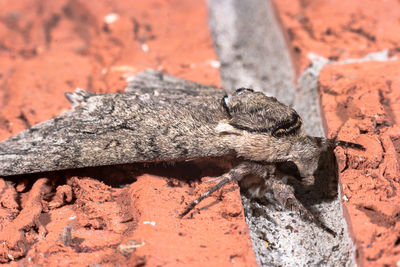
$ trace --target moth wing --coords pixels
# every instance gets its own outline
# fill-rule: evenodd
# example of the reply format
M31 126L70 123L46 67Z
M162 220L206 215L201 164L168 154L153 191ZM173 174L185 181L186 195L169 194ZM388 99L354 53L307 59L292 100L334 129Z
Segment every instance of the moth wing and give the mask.
M169 99L184 100L184 98L218 96L222 96L228 92L225 89L209 85L200 84L195 82L186 80L150 69L128 78L129 84L125 90L126 93L132 93L140 95L144 95L146 94L162 99Z
M57 117L36 125L0 143L0 176L4 176L94 166L140 162L169 161L206 157L217 157L226 155L231 153L225 145L216 141L218 135L214 130L219 121L227 118L219 105L221 90L215 87L209 87L170 76L164 76L160 81L160 74L153 71L148 71L141 74L126 93L97 95L80 90L71 94L67 94L67 98L72 102L73 108ZM147 93L142 94L146 88L153 91L153 95ZM216 96L211 95L213 90L217 90ZM156 91L165 92L158 95L154 95ZM137 89L140 93L131 93Z

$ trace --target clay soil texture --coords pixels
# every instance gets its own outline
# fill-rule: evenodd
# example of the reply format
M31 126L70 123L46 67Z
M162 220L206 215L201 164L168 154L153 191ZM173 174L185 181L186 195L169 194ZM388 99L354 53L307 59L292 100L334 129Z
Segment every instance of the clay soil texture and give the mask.
M0 262L19 265L87 266L91 264L140 266L145 265L186 265L192 262L207 263L256 265L237 187L228 188L219 208L208 214L197 212L195 218L181 219L177 216L187 203L208 186L194 187L200 180L188 183L176 178L195 173L199 178L203 172L183 166L167 170L162 166L147 167L131 165L83 169L0 178ZM75 0L41 1L1 1L0 9L0 139L3 140L31 126L55 116L71 108L63 93L80 88L98 93L123 92L131 76L149 68L198 82L220 85L216 60L207 22L207 7L205 1L183 1L178 4L172 1L83 1ZM216 198L204 202L204 206L215 206ZM169 178L162 178L167 173Z

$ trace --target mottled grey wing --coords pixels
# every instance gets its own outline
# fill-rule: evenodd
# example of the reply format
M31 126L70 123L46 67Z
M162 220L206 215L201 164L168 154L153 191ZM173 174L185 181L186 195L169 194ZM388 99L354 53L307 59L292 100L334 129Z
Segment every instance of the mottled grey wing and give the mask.
M146 78L137 79L143 83L143 88L137 84L127 91L138 89L150 89L146 95L139 95L135 93L111 94L98 95L79 90L72 94L67 94L67 98L73 103L73 109L57 117L37 125L7 140L0 143L0 176L21 174L84 167L139 162L172 161L208 157L217 157L227 155L231 153L215 132L214 128L221 119L226 119L226 115L220 104L221 91L217 92L217 96L212 96L211 89L197 84L176 79L166 81L168 94L163 91L164 82L159 80L153 82L151 86L145 87ZM190 92L190 88L199 88L208 95ZM174 85L179 83L178 94L173 94ZM153 94L157 91L161 92L158 96Z
M217 96L221 98L228 93L225 89L209 85L205 85L182 79L153 70L147 70L128 78L130 83L124 92L129 93L134 93L140 95L147 95L153 97L162 102L167 100L175 102L178 102L183 105L185 104L192 105L204 104L206 98L213 98Z

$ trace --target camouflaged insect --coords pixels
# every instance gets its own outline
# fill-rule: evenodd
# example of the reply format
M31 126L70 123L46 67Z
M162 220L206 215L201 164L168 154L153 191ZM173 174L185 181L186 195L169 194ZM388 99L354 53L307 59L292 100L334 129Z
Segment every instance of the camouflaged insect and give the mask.
M31 128L0 143L0 176L4 176L94 166L140 162L172 162L201 159L216 159L231 168L216 180L220 182L191 203L181 214L181 218L188 213L201 201L223 186L231 182L239 182L242 188L246 188L252 197L262 197L268 190L284 206L300 212L304 217L321 225L314 217L295 197L293 187L285 183L276 175L278 163L291 162L296 165L304 183L312 183L321 151L337 145L359 149L364 149L361 145L348 142L309 136L305 133L302 120L295 110L281 103L276 99L250 89L241 88L230 94L223 89L187 81L153 71L147 71L135 77L125 93L103 94L90 93L80 89L65 95L72 104L71 110L52 119L36 125Z

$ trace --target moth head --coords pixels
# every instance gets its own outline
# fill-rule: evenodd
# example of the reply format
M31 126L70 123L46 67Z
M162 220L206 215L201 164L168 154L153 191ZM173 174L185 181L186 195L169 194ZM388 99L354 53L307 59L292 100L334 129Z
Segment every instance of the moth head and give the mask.
M314 138L309 136L304 136L306 137L299 138L293 145L290 152L291 161L296 165L303 184L310 185L314 184L314 174L317 169L318 168L321 154L321 148Z
M296 143L294 143L291 152L293 156L292 160L296 165L299 171L301 177L308 179L311 181L313 176L319 165L320 158L323 151L329 151L333 152L333 149L337 146L341 146L364 151L365 147L359 144L351 142L333 139L328 139L320 137L306 136L298 139Z

